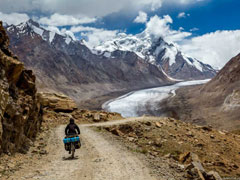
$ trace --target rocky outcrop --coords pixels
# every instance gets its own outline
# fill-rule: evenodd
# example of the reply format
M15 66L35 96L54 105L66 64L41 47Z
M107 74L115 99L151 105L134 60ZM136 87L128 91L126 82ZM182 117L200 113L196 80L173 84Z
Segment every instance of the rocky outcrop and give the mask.
M222 179L219 174L215 171L213 171L207 172L202 165L202 164L197 154L189 152L187 152L180 155L179 160L180 162L185 164L186 167L185 170L187 173L188 178L191 179L209 180L222 180Z
M35 77L31 70L24 69L23 63L19 61L17 57L8 49L9 44L9 40L7 35L2 25L2 22L0 22L0 153L4 152L7 153L22 152L26 152L30 143L36 136L41 124L41 113L40 106L36 92Z
M91 123L104 122L112 120L122 119L121 115L117 113L111 113L100 111L93 111L81 109L78 108L74 100L67 96L63 94L54 92L40 92L39 95L40 103L42 107L43 111L43 129L48 129L52 127L56 127L56 126L61 124L65 124L65 125L69 123L70 118L74 118L75 122L80 124L85 123Z
M40 102L43 108L47 108L52 110L56 112L72 112L77 109L77 106L75 102L67 96L63 94L59 93L47 93L41 92L40 94L39 92L40 98Z

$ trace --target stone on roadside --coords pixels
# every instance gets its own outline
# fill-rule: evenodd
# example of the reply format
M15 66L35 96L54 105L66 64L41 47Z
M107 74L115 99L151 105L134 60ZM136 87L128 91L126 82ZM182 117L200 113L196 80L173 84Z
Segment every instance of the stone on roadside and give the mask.
M218 173L214 171L211 171L207 173L207 179L214 180L222 180L222 179Z
M158 122L155 123L158 128L161 128L163 126Z

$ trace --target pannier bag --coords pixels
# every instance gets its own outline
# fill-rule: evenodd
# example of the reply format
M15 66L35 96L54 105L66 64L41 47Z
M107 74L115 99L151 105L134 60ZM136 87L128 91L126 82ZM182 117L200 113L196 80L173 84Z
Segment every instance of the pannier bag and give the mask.
M64 138L63 140L64 144L72 142L76 142L80 141L80 139L77 135L76 137Z
M76 149L79 149L81 146L80 138L77 136L75 137L65 137L63 140L63 141L65 145L65 150L68 151L70 150L70 143L74 143Z

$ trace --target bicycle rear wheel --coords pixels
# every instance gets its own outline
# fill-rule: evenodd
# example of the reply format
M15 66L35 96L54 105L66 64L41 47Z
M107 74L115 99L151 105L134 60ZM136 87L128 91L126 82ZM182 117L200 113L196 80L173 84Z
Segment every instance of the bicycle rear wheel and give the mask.
M71 145L71 158L73 159L74 158L75 150L75 146L72 142Z

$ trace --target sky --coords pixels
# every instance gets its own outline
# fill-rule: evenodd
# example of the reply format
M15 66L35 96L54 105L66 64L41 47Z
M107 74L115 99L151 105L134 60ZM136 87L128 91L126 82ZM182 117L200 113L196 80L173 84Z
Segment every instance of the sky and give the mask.
M130 0L37 0L0 0L0 20L12 24L18 24L31 18L36 21L49 30L58 32L70 34L77 39L83 38L87 40L90 46L96 46L103 41L115 38L120 33L130 34L134 35L146 31L162 37L169 42L174 43L182 51L186 54L211 65L216 68L220 69L234 56L240 53L240 13L239 9L240 5L240 0Z

